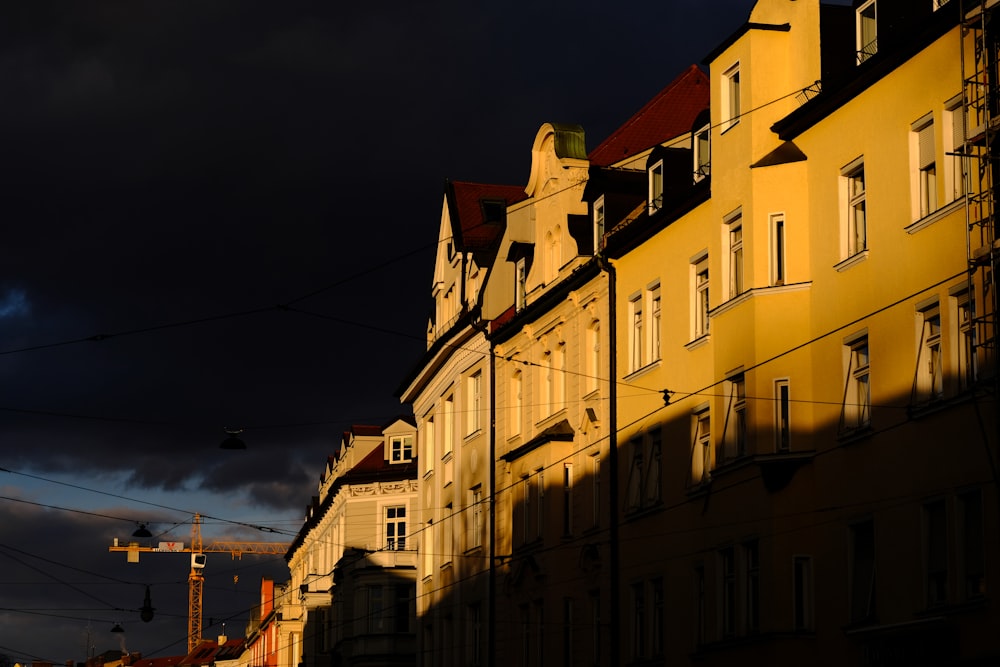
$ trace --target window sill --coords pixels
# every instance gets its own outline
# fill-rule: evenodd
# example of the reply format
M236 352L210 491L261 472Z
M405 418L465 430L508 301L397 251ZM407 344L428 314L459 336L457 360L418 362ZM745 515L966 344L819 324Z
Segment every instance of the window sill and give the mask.
M709 342L710 338L710 333L705 333L694 339L688 343L684 346L686 350L691 351L701 347Z
M834 265L834 269L838 272L843 272L867 260L870 250L866 248L866 249L851 256Z
M867 425L848 429L843 429L837 434L838 442L842 445L848 445L868 438L874 434L874 432L870 424Z
M429 480L433 477L434 473L434 469L433 468L428 470L424 473L423 477L424 481Z
M663 510L664 506L661 499L636 508L626 509L625 514L625 522L629 521L657 513Z
M964 197L954 201L919 219L904 228L905 233L912 235L924 229L945 218L952 213L960 209L964 206Z
M661 359L658 359L640 368L630 372L630 373L624 377L625 382L629 382L649 372L658 368L661 364Z
M734 128L738 126L740 122L739 118L734 119L726 120L722 122L723 128L720 133L720 136L724 135Z
M463 443L464 445L471 441L483 435L483 431L481 428L477 428L477 429L470 433L464 436Z

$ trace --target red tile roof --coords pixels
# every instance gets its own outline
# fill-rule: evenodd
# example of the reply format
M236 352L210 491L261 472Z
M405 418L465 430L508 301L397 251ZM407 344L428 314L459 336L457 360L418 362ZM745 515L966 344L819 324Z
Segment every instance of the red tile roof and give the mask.
M607 166L690 131L698 114L709 106L710 92L708 77L697 65L692 65L676 78L590 153L588 157L593 165Z
M453 224L456 220L460 224L454 233L461 235L460 243L465 250L473 251L491 248L503 233L504 225L487 223L484 217L481 200L502 200L508 206L528 198L522 186L498 185L456 181L450 181L449 204L453 205L451 212Z

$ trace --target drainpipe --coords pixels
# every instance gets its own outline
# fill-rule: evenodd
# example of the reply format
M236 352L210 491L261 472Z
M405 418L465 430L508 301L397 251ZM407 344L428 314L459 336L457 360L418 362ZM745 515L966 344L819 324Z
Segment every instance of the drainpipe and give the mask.
M495 346L488 336L488 326L484 321L472 323L472 327L481 332L487 340L489 347L488 447L489 451L489 502L488 525L489 540L488 555L488 592L487 667L495 667L496 663L496 549L495 545L496 529L496 510L495 505L496 483L496 462L495 427L496 415Z
M617 408L617 379L616 282L615 268L602 253L598 258L601 269L608 274L609 308L609 427L608 431L609 447L608 459L610 480L609 485L610 507L609 532L609 558L610 572L609 585L611 625L609 629L610 639L609 643L610 659L609 664L618 664L620 655L620 630L621 626L620 599L619 506L619 480Z

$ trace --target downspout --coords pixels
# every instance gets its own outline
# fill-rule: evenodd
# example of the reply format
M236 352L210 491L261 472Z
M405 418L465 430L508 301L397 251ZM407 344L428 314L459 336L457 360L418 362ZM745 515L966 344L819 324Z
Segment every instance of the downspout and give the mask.
M617 426L617 380L616 281L615 268L602 253L598 257L599 265L608 275L609 309L609 433L609 485L610 507L609 530L609 561L610 569L609 586L611 623L609 629L609 636L610 665L619 664L620 652L620 578L619 519L618 506L619 488Z
M488 325L480 321L472 324L473 328L481 332L486 339L489 347L488 447L489 451L489 503L488 526L489 537L488 558L488 603L487 648L487 667L495 667L496 663L496 550L495 546L496 524L495 494L496 490L496 456L495 433L496 412L495 347L488 335Z

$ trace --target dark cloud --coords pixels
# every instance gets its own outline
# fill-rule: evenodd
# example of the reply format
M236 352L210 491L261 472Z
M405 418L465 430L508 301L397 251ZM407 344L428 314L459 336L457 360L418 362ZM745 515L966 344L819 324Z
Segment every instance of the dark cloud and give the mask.
M657 4L553 1L483 5L456 2L355 4L258 0L196 2L37 0L0 6L0 221L0 467L47 477L72 475L84 486L189 511L210 500L221 511L298 520L315 489L324 461L350 423L385 424L402 410L392 393L422 352L444 177L515 184L527 182L531 141L543 121L581 122L593 147L692 62L697 62L747 17L752 0L674 0ZM88 618L100 650L112 647L105 630L123 614L106 609L60 582L72 582L116 608L136 608L146 584L154 585L156 624L127 623L129 645L163 656L183 651L187 566L164 555L129 567L106 544L135 528L132 524L0 500L2 539L7 567L0 623L0 646L63 661L82 658ZM260 573L250 561L220 564L213 556L206 615L243 614L254 602ZM122 517L177 522L184 514L122 500ZM244 427L245 452L220 451L224 427ZM70 489L37 482L61 503L74 505ZM4 475L0 482L12 498L24 480ZM128 580L118 584L87 572ZM290 303L309 314L278 308Z

